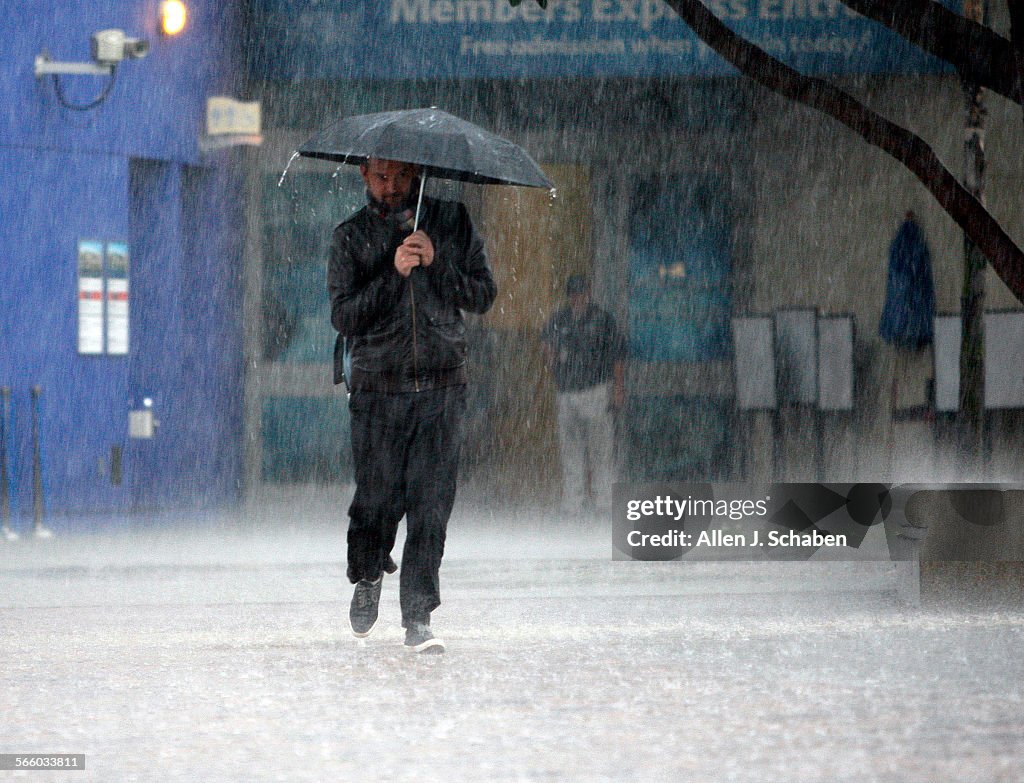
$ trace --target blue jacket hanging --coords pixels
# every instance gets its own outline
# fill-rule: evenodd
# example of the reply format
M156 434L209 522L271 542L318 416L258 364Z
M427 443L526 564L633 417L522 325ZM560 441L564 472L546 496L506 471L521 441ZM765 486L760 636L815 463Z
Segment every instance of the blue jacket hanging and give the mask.
M917 350L933 343L933 321L935 313L935 296L930 254L922 228L909 216L900 227L890 247L886 299L879 325L879 334L887 342L897 347L910 350Z

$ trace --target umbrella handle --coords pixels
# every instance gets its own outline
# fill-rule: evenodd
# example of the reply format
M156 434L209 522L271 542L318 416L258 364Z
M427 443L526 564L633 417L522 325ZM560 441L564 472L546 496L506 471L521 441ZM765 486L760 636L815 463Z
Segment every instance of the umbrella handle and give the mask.
M420 214L425 182L426 176L425 174L421 174L419 192L413 230L415 232L418 228Z

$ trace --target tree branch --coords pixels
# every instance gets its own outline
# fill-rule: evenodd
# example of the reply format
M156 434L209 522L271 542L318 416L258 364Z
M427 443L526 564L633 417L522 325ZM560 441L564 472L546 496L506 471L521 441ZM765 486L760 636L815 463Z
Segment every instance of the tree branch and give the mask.
M731 31L699 0L664 0L702 40L746 76L779 94L833 117L902 163L921 181L945 210L976 244L990 261L994 270L1020 301L1024 304L1024 254L978 200L973 197L943 165L934 152L921 138L867 108L853 97L823 80L804 76L775 59Z
M1014 48L1010 41L983 25L959 15L934 0L841 0L846 6L894 31L923 50L952 64L965 79L992 90L1024 106L1024 93L1016 74L1017 70Z

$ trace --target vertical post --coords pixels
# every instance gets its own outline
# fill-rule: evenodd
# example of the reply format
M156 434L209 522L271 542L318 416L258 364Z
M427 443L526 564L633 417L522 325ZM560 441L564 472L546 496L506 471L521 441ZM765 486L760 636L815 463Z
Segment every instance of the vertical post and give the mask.
M824 444L825 432L824 415L820 408L820 404L813 409L815 448L814 458L815 468L815 480L821 484L826 481L825 456L825 448Z
M964 239L964 272L961 307L962 338L960 360L960 396L959 449L961 458L968 470L976 470L982 468L985 441L984 390L984 314L986 259L977 246L965 234ZM983 204L985 199L984 98L984 89L977 84L965 79L963 85L966 112L964 144L964 183L968 191ZM964 0L963 9L966 18L979 23L987 22L987 0Z
M268 367L263 348L265 325L262 318L243 318L243 354L244 362L243 383L243 494L245 503L257 503L263 488L262 464L263 452L262 411L267 388ZM264 260L262 241L264 222L261 206L262 202L261 183L263 161L257 148L245 148L240 154L245 173L243 198L245 205L245 234L243 256L243 312L260 312L263 306Z
M32 471L33 481L33 535L37 538L49 538L53 536L52 532L45 528L43 521L45 511L43 493L41 444L40 439L39 410L39 403L42 392L42 386L36 385L31 388L32 412L31 430L33 457Z
M2 408L0 412L0 532L7 541L16 541L19 536L10 527L11 514L10 509L10 491L8 473L8 453L7 444L10 427L10 406L11 388L6 386L0 388L0 397Z
M784 482L792 480L790 476L783 474L785 452L784 448L785 428L783 424L783 411L780 406L771 411L772 440L771 461L771 482Z

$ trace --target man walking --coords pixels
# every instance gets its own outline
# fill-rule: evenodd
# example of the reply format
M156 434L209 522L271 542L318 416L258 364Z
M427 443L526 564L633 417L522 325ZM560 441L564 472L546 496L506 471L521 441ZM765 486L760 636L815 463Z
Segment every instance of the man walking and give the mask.
M486 260L483 244L462 204L423 198L419 230L412 232L419 168L406 162L372 159L360 167L367 190L368 204L334 229L328 271L333 326L340 333L335 351L335 383L343 379L342 337L347 338L350 365L348 384L356 490L349 512L347 577L355 586L350 611L351 628L356 637L368 636L377 619L383 574L397 570L391 556L400 520L406 517L407 535L402 557L399 592L406 648L419 652L443 652L444 644L430 629L430 613L440 605L439 573L448 521L454 502L467 377L465 331L462 310L483 314L496 297L496 287Z
M621 408L624 398L624 370L625 344L612 316L590 301L590 285L585 277L572 275L566 285L567 304L554 314L542 332L542 342L557 389L558 420L563 478L562 513L577 516L589 506L588 481L593 494L593 505L601 511L610 510L612 486L614 482L613 449L614 431L611 410Z

